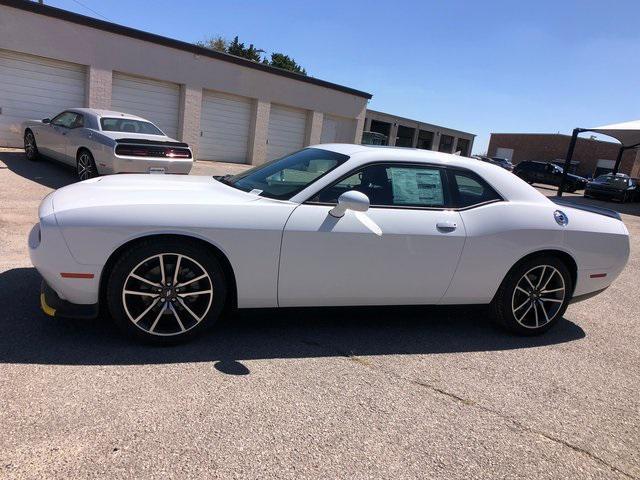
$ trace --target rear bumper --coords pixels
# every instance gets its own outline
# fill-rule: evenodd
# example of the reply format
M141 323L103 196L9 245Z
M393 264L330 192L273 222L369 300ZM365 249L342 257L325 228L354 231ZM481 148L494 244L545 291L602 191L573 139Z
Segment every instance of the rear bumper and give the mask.
M171 174L189 174L193 164L193 159L172 159L129 157L114 157L113 162L113 173L149 173L151 169L164 169L164 173Z
M41 284L40 299L41 308L44 313L52 317L83 319L93 319L97 317L99 312L99 308L98 304L74 304L60 298L56 292L43 280Z

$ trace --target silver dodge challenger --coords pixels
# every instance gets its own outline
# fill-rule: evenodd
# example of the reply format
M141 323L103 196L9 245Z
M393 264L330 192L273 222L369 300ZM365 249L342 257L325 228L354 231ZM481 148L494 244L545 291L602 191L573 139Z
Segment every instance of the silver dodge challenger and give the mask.
M25 153L29 160L36 160L42 156L51 158L75 167L80 181L101 175L119 173L164 173L189 174L193 164L193 156L188 144L179 142L167 136L154 124L140 117L120 112L82 108L72 108L62 112L51 119L29 120L23 123Z

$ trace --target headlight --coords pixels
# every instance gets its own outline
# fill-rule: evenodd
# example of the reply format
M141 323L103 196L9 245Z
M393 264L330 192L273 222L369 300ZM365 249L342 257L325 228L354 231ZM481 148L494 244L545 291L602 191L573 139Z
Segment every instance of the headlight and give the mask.
M37 249L41 242L41 234L40 223L36 223L32 228L29 234L28 239L28 244L30 249Z

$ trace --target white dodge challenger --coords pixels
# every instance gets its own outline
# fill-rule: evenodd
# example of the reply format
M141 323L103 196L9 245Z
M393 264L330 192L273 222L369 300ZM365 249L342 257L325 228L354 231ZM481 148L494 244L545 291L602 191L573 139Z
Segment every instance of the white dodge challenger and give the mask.
M509 329L524 334L542 333L558 321L571 301L591 296L607 288L623 269L629 256L628 231L616 212L604 210L589 211L553 203L521 179L497 166L451 155L422 150L333 144L311 147L237 175L218 178L189 176L127 175L94 178L59 189L41 201L39 221L28 236L31 260L44 279L41 295L41 308L51 316L90 318L105 310L124 331L144 341L163 343L186 340L215 322L226 305L239 308L439 304L489 304L496 319Z
M79 180L85 180L99 175L119 173L166 173L189 174L193 163L192 152L187 144L179 142L167 136L154 124L140 117L119 112L84 108L67 109L51 119L29 120L23 123L25 153L28 160L36 160L42 155L75 167Z

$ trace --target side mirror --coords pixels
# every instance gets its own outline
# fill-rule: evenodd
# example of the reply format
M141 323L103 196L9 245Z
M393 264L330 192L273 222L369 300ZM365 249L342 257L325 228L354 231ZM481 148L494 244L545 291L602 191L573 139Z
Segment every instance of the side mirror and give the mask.
M50 118L46 118L42 120L42 123L47 124L51 122L51 119Z
M358 212L364 212L368 210L370 205L369 199L366 195L358 191L352 190L344 193L339 196L337 205L329 211L329 214L337 218L342 218L345 214L346 210L352 210Z

